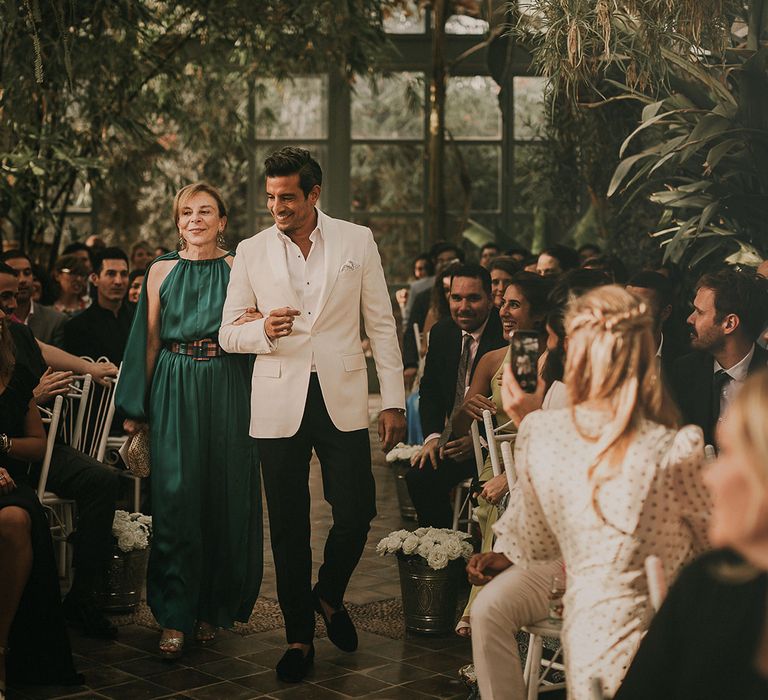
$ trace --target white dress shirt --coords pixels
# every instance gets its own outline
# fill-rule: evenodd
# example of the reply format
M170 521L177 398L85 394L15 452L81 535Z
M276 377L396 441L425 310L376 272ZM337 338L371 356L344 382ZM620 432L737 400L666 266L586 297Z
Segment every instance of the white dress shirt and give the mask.
M727 370L721 366L717 360L714 360L714 366L713 373L723 370L732 378L723 387L720 398L720 414L718 422L722 420L726 413L728 407L734 399L739 390L747 377L749 367L753 358L755 350L755 345L753 344L750 350L744 358Z
M278 235L284 246L287 267L291 285L301 305L300 311L309 321L311 326L314 322L320 297L325 279L325 271L324 264L325 260L323 234L318 220L318 225L308 238L312 244L306 259L298 246L285 234L278 231ZM316 370L313 356L312 371Z

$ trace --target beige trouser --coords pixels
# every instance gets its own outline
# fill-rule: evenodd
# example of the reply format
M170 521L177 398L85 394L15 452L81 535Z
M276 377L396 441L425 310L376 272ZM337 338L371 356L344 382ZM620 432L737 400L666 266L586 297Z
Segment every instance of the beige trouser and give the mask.
M473 658L482 700L525 700L526 693L516 637L520 627L540 620L548 616L549 592L553 575L562 574L562 561L533 564L529 569L513 566L504 571L483 587L472 605L471 616Z

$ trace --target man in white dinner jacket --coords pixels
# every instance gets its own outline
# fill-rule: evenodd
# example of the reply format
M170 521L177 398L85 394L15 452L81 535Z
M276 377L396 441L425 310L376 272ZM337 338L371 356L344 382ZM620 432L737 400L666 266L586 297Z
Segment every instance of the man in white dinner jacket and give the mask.
M314 610L324 618L330 640L347 652L357 648L357 634L343 606L344 591L363 551L371 521L375 515L375 487L371 469L366 361L361 345L360 313L373 351L381 389L382 405L378 431L385 451L405 435L403 368L389 296L376 244L369 228L329 217L316 208L322 181L322 169L305 149L283 148L265 160L267 202L276 224L240 244L233 264L218 342L226 352L255 354L252 382L250 435L257 439L268 506L279 602L284 615L289 649L277 665L278 676L285 681L302 681L313 661ZM333 518L315 588L311 587L309 463L313 447L321 463L325 499L332 506Z

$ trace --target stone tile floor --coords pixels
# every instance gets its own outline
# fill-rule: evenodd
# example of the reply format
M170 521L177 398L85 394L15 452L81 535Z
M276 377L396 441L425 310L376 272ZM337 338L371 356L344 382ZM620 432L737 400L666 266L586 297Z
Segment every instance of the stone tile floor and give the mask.
M120 627L119 640L112 642L87 639L71 633L78 670L85 674L87 687L27 687L10 690L9 700L32 698L110 698L117 700L179 698L243 700L247 698L284 698L288 700L326 700L348 698L376 698L396 700L415 700L427 698L467 698L468 692L457 679L457 669L471 660L471 644L453 635L441 638L414 636L399 641L361 631L359 651L349 655L339 651L326 639L315 640L316 658L313 671L304 684L286 684L277 680L273 667L286 649L283 629L244 637L224 630L212 645L187 647L181 661L162 661L157 655L158 632L138 625ZM393 479L372 430L373 470L377 485L378 515L372 525L365 553L351 581L346 598L350 602L361 604L400 596L398 573L395 558L381 558L374 552L377 541L392 530L416 525L400 520ZM316 574L330 520L330 509L323 499L319 465L314 461L311 475L313 543ZM276 598L273 561L268 543L268 524L265 516L265 572L261 595ZM377 409L374 396L370 410Z

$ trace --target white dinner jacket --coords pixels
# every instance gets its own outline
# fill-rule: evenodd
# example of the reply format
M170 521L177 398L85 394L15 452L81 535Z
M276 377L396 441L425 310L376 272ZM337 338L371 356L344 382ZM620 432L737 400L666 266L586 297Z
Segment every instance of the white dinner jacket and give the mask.
M256 307L266 316L274 309L289 306L300 310L301 305L291 284L286 262L284 244L273 226L240 243L234 260L219 332L219 343L226 352L256 354L252 379L250 435L259 438L290 437L298 431L304 411L313 356L326 407L335 426L344 432L366 428L369 424L366 361L361 344L360 321L361 312L372 349L381 388L382 408L405 408L402 360L388 291L377 247L369 228L332 218L317 210L324 241L325 278L313 322L303 314L295 317L291 334L272 343L266 338L263 319L240 325L232 325L249 307Z

